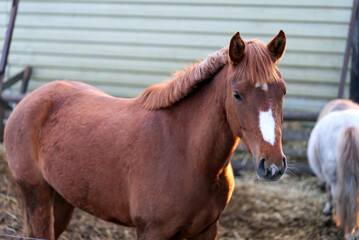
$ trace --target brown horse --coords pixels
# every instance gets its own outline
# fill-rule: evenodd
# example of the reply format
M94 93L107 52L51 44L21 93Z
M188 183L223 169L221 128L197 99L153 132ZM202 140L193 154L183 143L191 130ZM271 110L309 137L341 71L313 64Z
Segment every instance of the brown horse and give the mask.
M139 97L132 99L114 98L90 86L75 82L55 82L47 84L31 93L19 103L6 124L5 141L9 164L23 201L29 224L25 225L31 230L30 236L46 239L56 239L64 230L68 224L75 207L108 221L136 228L138 239L216 239L218 231L218 220L230 198L234 187L233 176L230 159L240 137L253 155L259 179L278 180L286 170L286 159L282 152L281 133L283 97L287 89L276 64L284 52L286 39L282 30L267 46L258 40L244 41L237 32L232 38L229 46L211 55L207 59L176 75L171 81L148 88Z

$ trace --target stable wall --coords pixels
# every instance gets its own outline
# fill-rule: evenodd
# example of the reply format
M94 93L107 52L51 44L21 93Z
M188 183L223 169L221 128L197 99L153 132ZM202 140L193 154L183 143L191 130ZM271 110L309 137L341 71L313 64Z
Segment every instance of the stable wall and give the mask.
M220 1L216 0L136 0L132 1L112 0L97 1L69 0L21 0L19 8L8 63L7 76L13 75L27 65L33 66L33 73L30 83L30 91L46 83L56 79L66 79L86 82L95 86L112 95L123 97L135 97L148 86L168 79L174 71L181 70L195 60L203 58L228 44L231 36L238 30L245 39L256 38L268 42L282 29L287 33L287 49L279 67L287 83L288 92L284 105L288 110L318 111L328 100L336 98L344 54L352 4L352 0L306 0L298 1L276 0L226 0ZM10 12L11 0L0 0L0 42L2 47Z

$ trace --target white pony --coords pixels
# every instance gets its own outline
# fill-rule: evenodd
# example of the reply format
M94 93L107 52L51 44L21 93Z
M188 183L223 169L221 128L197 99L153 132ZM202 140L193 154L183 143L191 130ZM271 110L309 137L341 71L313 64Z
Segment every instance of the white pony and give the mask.
M348 104L341 102L344 100L336 100L327 105L322 111L321 116L313 130L310 136L308 144L308 161L313 171L320 180L326 183L326 188L328 192L328 201L324 209L324 213L330 214L332 209L332 199L336 200L336 212L341 225L344 227L346 237L348 237L359 227L358 202L359 172L359 106L350 101L346 100ZM339 103L342 107L338 108L332 106Z

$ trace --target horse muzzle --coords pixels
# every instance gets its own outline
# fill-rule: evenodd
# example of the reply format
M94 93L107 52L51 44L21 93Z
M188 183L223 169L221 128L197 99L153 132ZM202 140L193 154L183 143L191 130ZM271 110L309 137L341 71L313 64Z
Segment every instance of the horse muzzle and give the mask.
M257 168L256 169L257 175L260 180L267 181L275 181L279 180L286 171L287 169L287 160L285 156L283 156L282 161L282 166L279 167L273 163L270 166L267 161L266 158L261 158L261 159Z

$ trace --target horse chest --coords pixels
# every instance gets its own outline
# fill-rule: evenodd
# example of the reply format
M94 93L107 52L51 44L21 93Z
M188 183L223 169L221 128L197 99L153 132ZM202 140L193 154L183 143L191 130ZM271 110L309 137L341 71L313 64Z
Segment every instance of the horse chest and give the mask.
M193 234L195 235L204 230L208 228L218 220L229 200L233 191L234 185L233 176L231 173L229 176L225 174L221 174L212 184L211 188L207 191L199 192L196 196L196 201L188 202L187 208L183 209L183 213L189 213L183 215L185 222L190 222L191 224L186 228L186 232L189 236Z
M143 201L137 207L133 218L139 220L141 226L149 227L154 226L156 229L159 221L164 224L158 228L165 232L164 235L169 236L177 235L185 238L196 235L216 222L219 218L228 202L233 190L233 176L231 172L231 168L227 169L215 179L210 180L206 179L190 179L185 185L183 181L182 186L187 185L187 188L179 188L173 187L166 191L156 190L157 195L153 198L149 199L150 194L146 191L146 195L142 196Z

